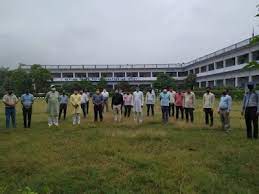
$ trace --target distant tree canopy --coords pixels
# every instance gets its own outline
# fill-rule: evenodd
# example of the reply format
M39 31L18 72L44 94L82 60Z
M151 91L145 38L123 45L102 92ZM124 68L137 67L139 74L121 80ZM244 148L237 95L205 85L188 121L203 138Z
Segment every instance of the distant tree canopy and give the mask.
M75 81L77 82L72 82L63 84L61 89L59 90L64 90L68 93L72 93L74 89L82 90L86 90L90 92L94 92L95 88L95 86L89 81Z
M189 88L193 89L196 84L196 75L194 74L189 74L185 80L184 81L184 87L185 89Z
M174 79L167 74L162 73L157 76L157 80L153 82L153 87L156 89L161 90L165 88L174 88L176 87L176 83Z
M103 90L104 89L107 87L107 82L105 78L101 77L99 83L98 81L97 87L99 90Z

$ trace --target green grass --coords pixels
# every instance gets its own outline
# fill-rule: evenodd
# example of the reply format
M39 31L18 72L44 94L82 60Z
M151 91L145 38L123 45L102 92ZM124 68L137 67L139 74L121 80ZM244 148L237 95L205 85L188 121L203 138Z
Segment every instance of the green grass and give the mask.
M0 124L0 193L9 194L19 193L27 186L33 191L39 193L51 193L55 194L64 193L68 194L95 193L179 193L194 194L198 193L233 194L259 194L259 141L248 141L245 137L244 122L240 115L240 102L235 102L231 116L232 131L229 135L220 130L219 116L215 114L215 126L211 128L204 125L204 120L200 102L195 114L195 124L187 124L183 121L176 121L172 117L167 125L161 124L161 116L158 105L156 118L145 118L144 124L136 125L132 118L119 124L112 123L112 113L105 113L103 123L94 123L92 114L77 127L72 127L71 114L66 122L62 121L59 128L48 128L44 102L38 100L34 107L32 129L23 129L21 110L18 106L18 128L9 130L4 129L3 107L1 107Z

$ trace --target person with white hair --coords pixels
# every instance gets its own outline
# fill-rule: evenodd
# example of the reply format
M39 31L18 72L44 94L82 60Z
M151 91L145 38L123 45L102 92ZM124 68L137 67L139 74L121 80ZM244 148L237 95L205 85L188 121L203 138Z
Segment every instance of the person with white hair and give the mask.
M143 108L144 100L144 96L142 91L140 91L139 87L137 87L135 92L133 94L133 100L134 116L134 120L138 123L142 123L143 121Z
M49 127L53 126L58 126L59 107L59 103L60 99L59 93L56 89L54 85L51 85L51 91L50 91L47 93L45 98L47 103L48 122Z
M106 109L106 112L110 112L109 111L108 105L109 107L108 103L109 97L109 93L105 90L107 89L103 89L103 92L101 94L103 97L103 101L104 99L103 105L103 107L104 105L103 110L104 112L104 106Z

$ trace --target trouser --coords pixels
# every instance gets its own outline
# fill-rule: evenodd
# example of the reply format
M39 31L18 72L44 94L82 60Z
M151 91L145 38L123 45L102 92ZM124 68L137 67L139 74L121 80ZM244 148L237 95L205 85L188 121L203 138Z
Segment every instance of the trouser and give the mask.
M181 118L183 121L184 117L184 110L182 106L176 106L176 119L180 118L179 117L179 110L181 113Z
M86 104L86 112L88 116L89 113L89 101L87 101Z
M82 108L84 118L86 118L86 114L87 112L86 107L86 103L82 103L81 106L81 110Z
M168 122L169 112L169 106L161 106L162 114L162 120L165 124L166 123Z
M212 108L204 108L205 118L205 122L207 126L209 123L209 119L210 121L210 126L213 126L213 112Z
M245 117L247 132L247 138L253 138L257 139L258 137L258 120L257 111L257 107L247 107L245 113ZM252 126L253 124L253 128L252 130Z
M67 108L67 104L63 104L65 103L61 104L60 105L59 117L59 121L61 118L62 112L63 114L64 121L66 118Z
M12 127L15 128L16 128L16 109L13 107L7 107L5 108L6 124L6 128L10 128L10 123L12 120Z
M114 121L117 122L117 121L120 122L121 120L121 114L122 116L121 110L121 108L122 110L121 105L113 105L113 113Z
M173 116L174 118L175 112L175 107L174 103L170 103L169 106L169 116Z
M224 130L228 130L230 128L230 124L229 113L227 110L228 109L220 109L219 114L220 112L220 117L223 131Z
M76 113L75 114L74 113L72 117L73 121L73 125L80 125L80 113Z
M132 106L130 105L124 105L124 111L125 109L124 114L125 117L130 117L131 111Z
M186 108L184 109L185 111L186 122L189 122L189 116L192 123L194 120L194 116L193 111L194 113L194 108Z
M151 113L153 117L154 115L154 104L149 104L145 105L147 106L147 116L149 116L150 110L151 108Z
M32 111L32 107L28 108L23 107L22 111L23 109L23 114L24 128L30 128L31 124L31 119Z
M58 126L58 117L56 116L49 116L48 119L48 124L50 128L52 125Z
M144 122L143 121L143 116L142 112L134 112L134 118L135 122L140 123Z
M103 105L101 104L99 105L94 105L94 121L97 121L98 119L98 114L99 116L100 121L104 120L103 119L103 113L102 115L103 111Z
M109 112L109 108L107 107L109 107L108 103L108 99L104 99L103 108L103 113L104 111L104 107L106 110L106 112Z

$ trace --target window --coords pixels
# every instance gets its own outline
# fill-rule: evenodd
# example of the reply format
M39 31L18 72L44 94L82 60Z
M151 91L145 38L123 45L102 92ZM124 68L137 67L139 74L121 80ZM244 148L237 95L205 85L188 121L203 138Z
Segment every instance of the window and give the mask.
M201 82L201 88L205 88L206 86L206 81L202 81L204 82Z
M139 72L139 76L142 77L151 77L151 72Z
M201 69L201 73L208 71L207 70L207 66L202 66Z
M111 72L102 72L101 75L101 77L113 77L113 73Z
M214 67L214 63L210 64L209 63L208 69L209 71L213 71L215 68Z
M177 77L177 72L167 72L165 73L171 77Z
M208 86L210 87L214 87L214 81L208 81Z
M195 68L195 74L199 74L200 72L200 68Z
M183 71L185 72L178 72L178 77L184 77L188 76L188 71Z
M125 77L125 73L123 72L115 72L114 75L114 77Z
M75 77L78 78L86 78L86 73L75 73Z
M61 78L61 73L51 73L51 76L54 78Z
M229 78L231 79L226 79L226 86L236 87L235 86L235 78Z
M218 61L220 62L216 62L216 69L219 69L224 68L224 62L222 61Z
M88 77L93 78L99 78L99 73L98 72L96 73L88 73Z
M193 70L189 70L189 74L194 74L194 70L192 69Z
M244 54L246 55L238 56L238 65L248 63L249 61L249 54Z
M235 66L235 58L229 58L231 59L227 59L226 62L226 67Z
M153 77L156 77L160 74L164 74L164 72L153 72Z
M138 77L138 72L128 72L126 73L127 77Z
M73 73L63 73L63 78L73 78Z
M252 53L252 57L253 61L258 61L259 59L259 51L256 51Z
M216 80L216 86L219 87L223 87L224 83L223 80Z

